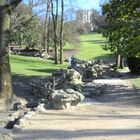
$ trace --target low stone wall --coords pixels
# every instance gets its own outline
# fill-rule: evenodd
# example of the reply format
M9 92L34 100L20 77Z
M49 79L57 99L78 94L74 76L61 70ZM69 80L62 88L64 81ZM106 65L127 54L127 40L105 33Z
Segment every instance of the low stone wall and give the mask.
M31 92L36 95L40 96L42 98L48 99L49 97L53 92L53 90L64 89L73 89L77 91L81 91L80 90L82 83L82 77L76 70L72 69L68 69L68 70L61 71L61 70L59 71L55 71L57 72L52 73L52 77L44 79L41 79L34 81L31 82L32 90Z

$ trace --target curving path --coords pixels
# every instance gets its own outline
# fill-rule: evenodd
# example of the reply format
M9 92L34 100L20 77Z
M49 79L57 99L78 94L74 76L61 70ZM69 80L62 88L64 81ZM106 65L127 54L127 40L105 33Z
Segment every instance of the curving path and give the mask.
M96 83L103 83L107 84L104 93L100 96L95 98L92 104L79 106L78 109L57 111L53 110L47 110L41 113L38 113L31 118L27 120L27 124L23 131L14 132L14 140L140 140L140 90L132 88L128 82L124 80L118 79L113 79L109 80L109 79L104 80L100 79L101 80L96 80L91 83L87 83L89 87Z

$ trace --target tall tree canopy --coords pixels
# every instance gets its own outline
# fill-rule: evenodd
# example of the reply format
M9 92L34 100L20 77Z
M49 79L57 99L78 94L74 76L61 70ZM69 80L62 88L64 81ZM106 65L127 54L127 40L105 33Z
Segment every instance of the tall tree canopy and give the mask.
M107 27L104 29L103 34L108 40L109 42L108 44L104 46L104 49L109 50L118 55L119 53L122 57L133 56L134 56L138 54L139 51L140 53L140 45L139 47L140 41L140 31L139 33L140 27L140 11L138 10L140 6L140 0L116 0L110 0L110 1L102 6L102 9L103 13L105 16L107 24Z

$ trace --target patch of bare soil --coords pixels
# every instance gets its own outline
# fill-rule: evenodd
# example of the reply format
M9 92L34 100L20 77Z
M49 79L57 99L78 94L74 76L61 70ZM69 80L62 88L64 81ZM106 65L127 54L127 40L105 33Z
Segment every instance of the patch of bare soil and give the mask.
M93 103L90 105L82 105L75 109L69 110L47 110L41 113L37 113L31 118L27 120L27 124L23 131L14 132L14 140L139 140L140 138L140 89L135 89L131 87L127 81L119 79L108 79L104 80L100 79L93 82L96 83L102 83L107 84L103 94L93 99Z
M74 55L75 55L80 51L77 49L64 49L64 58L67 59L65 58L70 58Z

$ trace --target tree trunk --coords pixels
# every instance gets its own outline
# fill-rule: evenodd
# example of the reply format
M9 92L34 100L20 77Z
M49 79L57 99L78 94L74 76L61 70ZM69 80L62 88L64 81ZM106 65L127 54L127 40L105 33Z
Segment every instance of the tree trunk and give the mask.
M30 19L32 17L33 13L33 0L29 0L29 13Z
M53 29L54 35L53 39L54 43L55 55L55 64L58 64L58 53L57 40L57 28L58 14L58 0L55 0L56 4L55 7L56 5L55 9L56 7L55 12L56 12L54 16L54 9L53 0L51 0L51 7L52 9L51 10L53 22Z
M46 53L47 51L47 46L48 44L47 43L48 39L47 41L48 35L47 37L48 29L48 20L49 22L48 18L50 10L50 0L47 1L47 6L45 19L44 28L44 32L43 39L44 37L43 43L43 47Z
M49 17L47 27L47 52L51 51L50 50L50 14L49 12Z
M117 56L116 67L119 68L120 66L120 61L121 57L119 53Z
M117 59L117 60L116 64L117 68L121 68L122 70L124 67L124 57L122 55L118 54Z
M55 54L55 64L56 64L60 63L58 61L58 51L57 42L57 38L56 27L54 27L54 42Z
M11 75L11 71L9 59L9 45L10 27L10 14L13 9L22 1L20 0L12 0L7 2L6 0L1 0L0 3L0 102L6 104L6 105L11 103L13 96L12 80Z
M11 75L11 71L9 61L9 53L8 51L9 47L8 49L9 42L10 26L10 17L7 11L9 10L7 9L3 7L4 8L0 8L0 85L1 83L0 88L0 95L1 99L4 98L6 102L4 103L10 103L11 100L13 96L12 82Z
M124 58L125 57L121 56L120 63L120 68L123 69L124 67Z
M60 64L63 64L63 28L64 24L63 26L64 22L64 0L61 0L61 20L60 33Z

